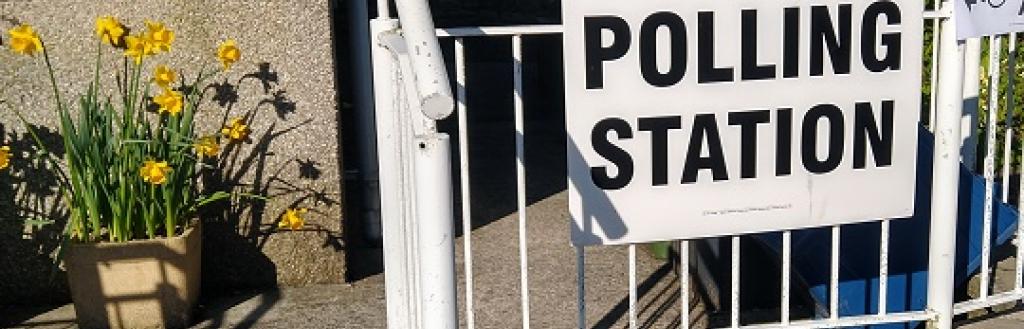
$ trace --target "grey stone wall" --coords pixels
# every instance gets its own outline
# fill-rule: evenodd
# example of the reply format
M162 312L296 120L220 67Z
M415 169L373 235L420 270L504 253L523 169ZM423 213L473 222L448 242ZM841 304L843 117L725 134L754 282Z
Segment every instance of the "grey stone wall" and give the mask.
M32 24L45 41L57 70L60 88L68 100L83 92L91 75L96 46L93 24L96 17L111 14L136 31L143 29L144 18L165 22L178 36L171 53L156 56L145 63L149 69L159 62L194 74L201 65L218 66L214 55L218 42L233 37L243 52L242 59L232 69L212 80L199 114L200 131L214 133L225 118L255 113L251 143L242 145L226 164L225 176L206 179L210 185L237 186L239 191L274 197L269 201L244 201L205 212L204 287L206 291L281 284L294 285L344 282L345 259L342 248L342 174L340 112L332 36L331 1L241 0L205 1L181 0L120 0L116 1L66 0L0 0L0 29L5 31L21 22ZM53 273L50 259L60 227L25 228L18 220L25 209L37 209L59 218L62 210L42 203L54 194L54 184L21 152L29 143L21 125L10 111L0 109L0 143L13 145L22 156L9 170L0 172L0 279L0 304L54 302L67 298L60 270ZM14 103L41 129L55 127L56 119L42 60L11 54L5 44L0 52L0 96ZM308 207L307 229L299 231L276 231L276 222L287 207ZM120 59L104 62L103 72L116 72ZM104 47L105 59L120 58L120 53ZM112 73L102 76L107 88L115 85Z

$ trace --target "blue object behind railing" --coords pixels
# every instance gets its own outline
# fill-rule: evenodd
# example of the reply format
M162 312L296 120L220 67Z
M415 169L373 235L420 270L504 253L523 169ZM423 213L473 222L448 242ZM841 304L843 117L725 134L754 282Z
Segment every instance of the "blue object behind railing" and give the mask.
M915 202L915 214L910 218L891 221L889 241L888 312L897 312L925 309L927 294L928 241L931 205L932 159L934 146L933 135L922 127L919 136L917 183ZM874 222L843 226L840 244L840 315L845 316L877 313L880 233L880 224ZM983 177L971 173L961 165L955 276L958 286L967 282L969 275L980 269L981 253L985 181ZM809 293L815 303L817 317L828 317L831 244L831 231L827 229L794 231L792 243L792 267L795 280L801 280L809 289ZM993 214L993 249L1009 240L1016 229L1018 214L1012 207L1001 202L1000 189L996 183ZM777 256L781 255L781 234L759 234L754 237ZM914 328L916 324L877 325L871 328Z

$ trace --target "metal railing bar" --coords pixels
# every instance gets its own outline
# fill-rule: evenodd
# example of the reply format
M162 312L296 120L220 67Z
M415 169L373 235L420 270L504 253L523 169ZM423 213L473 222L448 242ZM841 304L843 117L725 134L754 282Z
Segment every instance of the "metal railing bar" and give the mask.
M517 192L519 237L521 302L522 318L522 328L528 329L530 316L527 240L527 229L526 225L527 215L526 185L524 139L525 135L524 122L523 99L522 64L522 46L521 37L517 35L512 38L513 54L514 88L514 108L516 136L516 160Z
M783 231L783 246L781 286L781 302L780 307L781 311L780 320L781 324L786 324L790 323L790 308L791 304L790 300L791 280L792 254L792 231L786 230L788 231Z
M438 37L464 37L487 36L503 36L526 35L549 34L560 34L565 30L561 24L549 24L547 25L523 25L501 26L456 27L450 28L439 28L436 33Z
M1010 33L1008 43L1009 50L1007 60L1008 65L1006 74L1007 84L1006 104L1005 109L1006 113L1005 117L1006 124L1004 134L1003 152L1002 185L1002 189L1001 194L1003 203L1009 203L1010 176L1011 174L1014 118L1013 117L1015 96L1014 95L1016 56L1016 33Z
M951 11L938 9L934 9L932 10L925 10L923 13L923 18L935 20L949 18L951 15ZM938 6L937 1L935 6Z
M459 136L460 179L463 241L465 288L465 301L466 323L468 329L475 329L474 301L473 297L474 285L472 249L472 222L469 159L467 118L466 77L466 67L464 53L464 43L462 38L457 38L455 42L456 79L458 88L456 93Z
M686 240L682 240L680 243L679 253L680 258L678 275L680 280L680 301L681 305L680 320L680 328L685 329L690 329L690 302L689 297L690 287L689 264L690 264L689 253L689 249L690 241Z
M830 304L829 309L831 320L838 320L839 316L839 263L840 249L841 227L842 226L836 225L831 228L832 235L830 265L830 289L829 300Z
M731 297L731 310L730 314L731 318L730 322L732 328L739 328L740 326L740 272L740 236L733 236L731 239L731 287L730 291Z
M1011 291L988 296L987 298L971 300L954 304L954 315L958 315L981 309L987 308L1002 304L1011 303L1015 303L1024 298L1024 295L1017 291Z
M994 170L995 164L994 151L996 144L996 136L995 131L997 126L1000 72L999 68L1000 56L1000 38L995 36L989 38L989 93L986 128L985 133L986 142L984 164L985 193L984 198L981 257L980 298L983 299L989 296L989 288L991 269L990 259L991 253L991 238L994 195Z
M932 50L930 82L931 89L929 109L928 128L930 131L934 131L937 106L937 85L939 54L938 50L940 25L938 19L931 20L932 26ZM938 1L934 6L938 7Z
M879 273L878 308L877 315L885 315L887 312L887 300L888 278L888 262L889 250L890 228L890 219L883 219L880 223L880 244Z
M1021 180L1018 185L1018 203L1017 207L1018 213L1016 240L1017 247L1016 260L1015 283L1015 291L1019 294L1024 294L1024 226L1021 221L1024 217L1020 212L1024 207L1024 188L1024 180ZM1017 49L1016 41L1017 33L1010 33L1011 38L1009 42L1010 54L1009 61L1008 90L1016 90L1012 87L1017 75L1016 66L1016 58L1015 54ZM1009 133L1012 131L1012 114L1015 108L1014 100L1016 95L1013 91L1007 94L1007 110L1008 124L1007 144L1012 146L1012 140ZM1024 144L1021 144L1021 151L1022 158L1024 158ZM1012 158L1008 155L1007 158Z
M848 327L876 325L894 323L902 323L916 321L929 321L934 319L934 314L927 311L917 311L915 312L896 313L888 314L883 316L874 314L857 316L842 317L837 320L829 319L822 319L794 321L788 324L775 323L751 325L740 327L740 329L808 329L827 328Z
M378 14L378 18L391 18L390 7L390 1L386 0L377 0L376 5Z
M637 315L636 311L637 297L636 266L636 245L631 243L628 247L628 270L629 294L628 304L629 306L628 311L629 329L637 329Z

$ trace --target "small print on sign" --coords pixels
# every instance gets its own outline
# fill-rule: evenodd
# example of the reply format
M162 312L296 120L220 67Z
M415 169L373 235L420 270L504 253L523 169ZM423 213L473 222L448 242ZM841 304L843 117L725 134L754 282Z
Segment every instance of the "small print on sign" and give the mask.
M956 17L957 39L962 40L969 38L1002 34L1024 31L1024 1L1018 0L954 0L954 13Z
M840 224L909 216L913 210L921 67L922 1L878 1L640 0L624 5L620 0L589 0L564 2L568 183L574 245L621 244L727 235Z

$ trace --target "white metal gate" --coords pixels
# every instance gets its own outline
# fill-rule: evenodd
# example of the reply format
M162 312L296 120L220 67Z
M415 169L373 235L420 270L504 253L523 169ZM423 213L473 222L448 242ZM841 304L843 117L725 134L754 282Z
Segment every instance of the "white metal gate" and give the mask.
M388 325L392 328L458 328L452 222L453 214L452 185L448 136L437 131L436 122L448 115L444 108L454 97L459 133L456 149L459 155L464 246L465 301L466 326L474 329L473 251L469 185L468 140L466 91L465 38L510 37L513 51L511 69L514 75L515 149L519 231L520 292L523 328L530 328L529 278L526 228L527 215L523 86L523 39L538 35L558 35L562 30L560 25L455 28L434 30L426 0L396 0L401 20L392 17L386 0L378 0L379 17L371 21L371 34L385 256ZM740 322L740 236L732 236L730 328L823 328L923 321L936 328L951 328L953 316L1000 304L1020 302L1024 295L1020 274L1024 273L1024 248L1017 248L1015 287L1010 291L995 293L990 291L992 239L983 238L980 298L956 302L953 295L957 205L962 136L976 135L975 126L962 123L964 95L977 95L980 41L973 40L966 43L956 41L951 13L952 1L946 0L940 8L925 11L926 22L941 33L933 34L931 81L934 90L927 122L935 137L932 207L926 310L890 313L886 310L890 238L922 239L926 237L890 237L890 220L880 220L878 313L869 315L839 316L839 298L829 298L828 317L796 321L791 319L792 231L782 231L781 322L766 324L745 324ZM999 90L1001 56L999 48L1005 36L989 43L989 113L1006 112L1004 144L997 145L998 115L989 115L980 130L985 132L984 174L986 185L982 233L991 236L994 202L1008 202L1012 155L1024 153L1024 148L1014 149L1013 115L1015 108L1013 93L1007 93L1004 107ZM436 38L454 38L457 94L451 96ZM832 226L830 296L839 296L840 241L843 227ZM629 327L637 328L636 246L629 245ZM578 328L587 328L584 289L585 253L577 247ZM1016 75L1016 35L1009 40L1008 90L1012 90ZM996 150L1002 151L1002 200L994 200ZM680 298L681 327L690 327L689 298ZM679 253L681 268L689 268L689 241L684 242ZM680 275L681 296L687 296L691 283L687 275ZM978 115L975 107L966 118ZM1024 235L1019 224L1015 235Z

